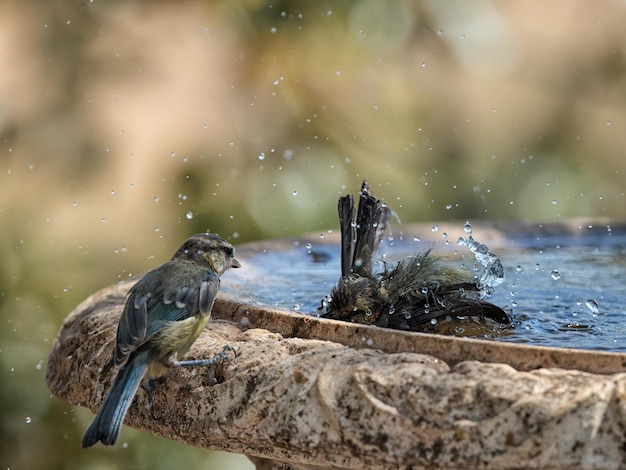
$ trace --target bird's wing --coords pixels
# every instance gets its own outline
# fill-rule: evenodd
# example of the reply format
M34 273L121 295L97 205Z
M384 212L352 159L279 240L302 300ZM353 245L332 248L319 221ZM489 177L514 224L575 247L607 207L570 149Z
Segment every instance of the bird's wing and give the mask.
M130 292L118 325L116 344L114 355L114 363L119 366L125 363L130 353L134 351L139 345L143 344L146 336L148 316L147 306L151 294L138 295L134 287Z
M351 272L354 259L354 251L356 240L356 210L352 195L349 194L339 198L338 205L338 209L340 222L341 236L341 262L342 276L348 276Z
M124 364L131 353L147 342L169 322L180 321L199 313L209 315L220 286L219 277L213 271L205 270L199 279L188 279L177 290L165 291L161 284L154 291L140 296L133 290L130 294L118 327L117 340L114 359L116 365Z

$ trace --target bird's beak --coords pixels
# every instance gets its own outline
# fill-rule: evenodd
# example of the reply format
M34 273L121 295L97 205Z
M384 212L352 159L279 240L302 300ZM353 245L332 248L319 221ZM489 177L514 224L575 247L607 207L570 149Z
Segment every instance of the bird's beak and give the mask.
M234 258L232 258L231 263L229 266L229 267L234 268L239 268L241 267L241 263L237 260Z

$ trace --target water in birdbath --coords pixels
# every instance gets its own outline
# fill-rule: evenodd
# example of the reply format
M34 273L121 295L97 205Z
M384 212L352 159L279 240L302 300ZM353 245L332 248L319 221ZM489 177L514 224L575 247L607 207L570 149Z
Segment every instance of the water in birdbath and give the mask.
M382 242L377 261L380 269L393 266L398 259L432 247L434 252L450 257L451 262L473 269L488 301L500 306L510 313L513 321L511 328L483 332L477 337L503 341L548 346L626 352L626 232L617 233L609 227L599 235L582 226L576 236L566 231L555 234L511 236L496 249L481 243L472 237L471 227L459 225L458 245L451 241L452 235L446 235L437 243L423 242L417 235L389 237ZM317 316L318 308L340 276L340 246L321 237L317 243L311 238L278 245L282 248L248 252L241 247L245 269L230 273L223 278L223 290L265 305Z

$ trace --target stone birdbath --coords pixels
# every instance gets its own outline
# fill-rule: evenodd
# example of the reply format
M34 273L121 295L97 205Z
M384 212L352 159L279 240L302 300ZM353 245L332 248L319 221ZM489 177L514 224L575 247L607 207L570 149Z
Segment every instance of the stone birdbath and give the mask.
M626 467L626 355L620 352L558 348L483 339L416 333L319 318L312 312L298 311L257 300L247 280L255 278L277 290L282 284L273 280L271 271L281 271L265 264L267 253L287 264L311 244L322 253L338 251L339 235L328 234L321 240L319 236L241 245L235 250L245 268L223 278L223 288L214 306L212 320L186 358L211 357L228 344L237 350L237 358L216 372L214 384L202 370L173 370L155 383L152 410L146 409L147 395L141 387L124 423L138 429L195 446L245 454L260 468L301 469L396 468L497 469L520 468L617 469ZM114 371L102 372L112 353L118 319L132 281L109 286L86 299L64 321L50 355L46 379L53 394L66 401L97 411L110 385ZM556 224L474 224L482 240L494 249L527 240L550 239L590 240L595 244L607 225L573 222ZM439 233L457 233L459 224L440 224L436 238L429 225L403 227L403 233L422 233L440 241ZM626 226L613 224L613 236L626 233ZM299 269L296 261L290 269Z

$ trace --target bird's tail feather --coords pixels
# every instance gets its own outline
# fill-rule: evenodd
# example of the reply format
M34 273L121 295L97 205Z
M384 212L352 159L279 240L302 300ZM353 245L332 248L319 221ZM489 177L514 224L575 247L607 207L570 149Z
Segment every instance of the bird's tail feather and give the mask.
M106 445L113 445L117 439L125 416L140 383L148 368L148 362L146 357L138 355L120 369L108 394L94 420L83 436L82 443L83 448L89 447L100 441Z

